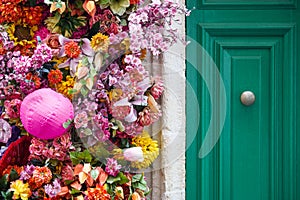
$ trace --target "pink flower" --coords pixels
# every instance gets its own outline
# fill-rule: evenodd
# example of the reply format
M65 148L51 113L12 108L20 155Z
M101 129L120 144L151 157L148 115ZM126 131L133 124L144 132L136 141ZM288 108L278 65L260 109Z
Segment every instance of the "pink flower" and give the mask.
M6 113L9 117L10 118L14 119L19 118L20 114L20 108L22 101L18 99L14 99L10 101L8 100L5 101L4 104L6 112Z
M152 96L155 98L153 99L158 99L162 94L164 90L163 81L162 82L161 78L155 78L154 83L154 85L152 86L150 91Z
M29 149L31 156L30 154L30 158L37 158L42 159L43 157L43 152L46 147L46 143L36 138L34 138L31 140L31 144L29 148Z
M74 119L75 127L76 129L77 127L77 129L82 127L85 128L87 127L88 123L88 116L86 112L85 111L81 111L83 112L78 113Z
M67 180L73 180L74 176L74 173L72 167L69 165L67 165L63 167L62 170L61 177L62 175L62 180L63 182Z
M105 170L109 175L113 176L117 176L118 173L122 166L118 164L116 160L112 158L108 158L107 161Z
M138 161L138 162L142 162L144 160L142 148L140 147L130 147L132 148L125 149L123 153L123 155L125 159L125 160L133 162Z

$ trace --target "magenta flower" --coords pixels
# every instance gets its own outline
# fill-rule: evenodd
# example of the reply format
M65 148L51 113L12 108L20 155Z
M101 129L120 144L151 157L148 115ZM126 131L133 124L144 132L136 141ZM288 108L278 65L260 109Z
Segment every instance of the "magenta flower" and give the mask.
M35 171L35 166L33 165L27 165L26 167L25 165L24 171L21 172L20 177L21 180L26 180L30 179L33 174L34 169Z
M122 166L118 164L116 160L112 158L107 158L107 161L105 170L109 175L113 176L117 176L118 173Z

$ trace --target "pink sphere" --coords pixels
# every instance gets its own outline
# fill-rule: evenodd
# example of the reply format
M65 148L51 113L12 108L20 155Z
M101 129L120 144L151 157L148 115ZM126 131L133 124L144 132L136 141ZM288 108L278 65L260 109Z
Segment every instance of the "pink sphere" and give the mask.
M74 111L73 106L69 99L68 99L61 94L47 88L48 89L39 89L25 97L21 105L20 113L20 117L23 125L26 131L36 137L42 139L52 139L58 137L62 135L68 131L68 129L64 128L63 124L69 120L72 120L74 117Z

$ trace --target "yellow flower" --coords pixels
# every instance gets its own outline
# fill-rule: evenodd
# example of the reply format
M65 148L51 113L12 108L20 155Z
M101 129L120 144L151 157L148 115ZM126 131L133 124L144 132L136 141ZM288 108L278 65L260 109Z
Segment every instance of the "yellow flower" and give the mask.
M74 78L72 78L69 74L66 78L66 81L62 81L61 83L57 84L57 92L61 93L62 94L71 100L72 100L73 95L68 92L73 89L75 81L74 82Z
M102 34L102 33L98 33L92 37L91 42L91 47L92 47L94 51L105 51L103 52L107 51L109 43L110 43L109 41L109 37L105 35Z
M12 24L8 27L7 32L9 35L10 40L14 41L14 45L17 46L17 45L26 46L30 45L31 47L35 47L36 42L34 39L34 32L39 28L36 26L30 26L24 23L23 24L20 20L17 22Z
M137 136L132 139L132 144L138 147L141 147L143 152L144 160L145 161L139 162L132 162L131 165L132 167L140 169L149 167L156 158L158 157L159 153L158 143L157 141L152 139L149 134L145 131L143 131L143 133Z
M12 182L10 186L10 190L14 192L13 195L13 199L17 199L21 198L23 200L29 200L27 199L31 196L31 192L28 186L28 183L24 184L23 181L19 180L15 180L17 181Z

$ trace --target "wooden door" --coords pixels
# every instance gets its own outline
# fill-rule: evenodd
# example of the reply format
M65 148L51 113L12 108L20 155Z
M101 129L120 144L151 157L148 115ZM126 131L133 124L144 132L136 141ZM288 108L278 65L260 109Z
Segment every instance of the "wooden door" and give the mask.
M187 83L191 85L191 90L187 92L187 159L186 200L300 200L300 125L299 114L300 108L300 9L297 0L187 0L187 8L195 8L187 19L187 34L191 39L192 43L187 48ZM218 140L211 151L205 156L199 156L199 151L207 141L206 136L212 140ZM241 102L241 94L246 91L251 91L255 97L254 104L247 106ZM198 103L193 102L188 96L192 92L197 93ZM219 70L220 80L213 71L214 65ZM195 123L199 119L198 129L195 135ZM223 87L226 95L220 95ZM209 133L210 125L213 131ZM200 113L196 112L196 105ZM224 124L221 117L224 116Z

